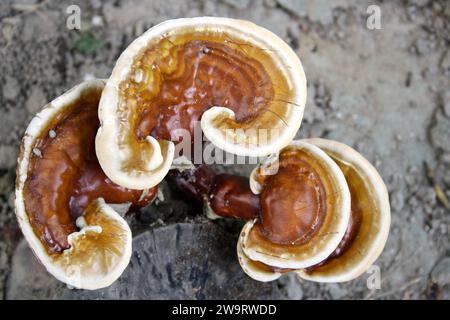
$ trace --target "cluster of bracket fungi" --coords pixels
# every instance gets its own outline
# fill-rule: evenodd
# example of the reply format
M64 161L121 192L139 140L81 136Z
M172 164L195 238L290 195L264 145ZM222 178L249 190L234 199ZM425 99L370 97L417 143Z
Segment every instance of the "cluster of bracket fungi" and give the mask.
M271 281L288 272L296 272L301 278L322 282L338 282L351 280L366 271L382 251L388 235L390 220L389 200L383 181L372 165L352 148L334 141L322 139L292 140L300 127L306 99L306 80L300 60L288 45L272 33L247 21L210 17L169 20L150 29L132 43L120 56L108 80L93 80L82 83L51 102L31 121L24 136L18 161L16 187L16 214L24 235L37 257L52 275L71 286L86 289L98 289L111 284L122 274L131 257L131 230L122 215L150 204L157 194L157 185L165 178L175 189L202 204L209 218L230 217L246 220L237 243L237 256L244 272L258 281ZM215 172L205 164L193 164L191 156L176 149L177 133L181 129L192 134L199 122L202 132L214 146L234 155L265 157L253 171L249 178ZM191 163L186 170L177 169L173 162L179 156Z

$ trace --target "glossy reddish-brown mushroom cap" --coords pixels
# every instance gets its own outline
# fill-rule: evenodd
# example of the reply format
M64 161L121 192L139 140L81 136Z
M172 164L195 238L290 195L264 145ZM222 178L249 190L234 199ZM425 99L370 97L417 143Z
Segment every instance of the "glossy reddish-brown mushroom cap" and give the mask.
M389 228L390 216L389 202L386 189L380 176L370 163L357 152L344 144L335 141L323 139L309 139L302 142L315 145L328 154L339 167L345 177L351 196L351 207L349 219L343 237L332 252L319 262L303 268L281 268L268 259L262 261L248 256L244 247L253 241L267 242L261 237L255 237L256 231L251 236L252 230L258 230L258 220L247 223L242 230L238 245L238 252L239 260L244 271L251 277L260 281L271 281L280 277L283 273L295 271L301 278L319 282L343 282L356 278L369 268L381 252L386 241ZM267 178L261 179L259 172L267 172L273 174L277 171L268 166L260 168L252 174L251 182L252 188L257 194L266 190L267 185L261 185ZM286 247L277 247L277 251L271 251L272 255L292 259L290 252L292 248ZM258 249L271 248L265 244Z
M267 167L264 163L254 170L250 178L250 184L254 192L260 195L261 207L261 218L248 223L251 227L248 232L240 239L243 251L248 258L279 269L295 269L308 267L322 261L334 251L345 234L350 215L350 193L343 174L334 161L318 148L310 144L299 141L294 141L288 146L281 150L280 154Z
M306 83L301 63L293 51L280 39L268 31L249 22L223 18L200 17L167 21L149 30L131 44L120 57L107 84L100 103L99 115L102 123L97 136L97 154L103 169L109 178L120 185L138 189L148 188L159 182L166 174L174 157L173 142L178 142L180 134L187 133L192 140L196 123L201 123L201 130L214 145L226 151L241 155L266 155L288 144L300 126L306 95Z
M101 80L93 80L80 85L48 104L31 122L25 134L18 163L16 187L16 213L25 236L41 262L60 280L87 288L105 285L126 266L128 251L131 247L131 233L125 221L105 203L144 206L153 199L157 188L149 191L132 190L116 185L103 173L96 157L94 143L99 123L97 113L99 100L105 82ZM111 245L117 248L117 263L104 267L109 273L98 277L98 282L93 274L88 275L90 266L84 265L86 274L78 279L71 278L67 270L61 270L62 264L66 268L81 268L76 260L82 259L83 251L86 260L95 263L96 259L91 256L97 254L84 251L87 246L96 247L96 251L103 252L111 250ZM118 231L117 240L122 239L120 243L105 243L101 229ZM99 225L88 225L95 220Z
M261 208L261 230L265 237L274 243L283 244L301 244L307 242L315 233L320 227L323 222L326 211L326 205L325 190L321 179L318 173L310 163L299 158L299 153L297 149L292 149L286 148L280 153L278 170L276 174L264 177L264 185L262 193L260 194Z

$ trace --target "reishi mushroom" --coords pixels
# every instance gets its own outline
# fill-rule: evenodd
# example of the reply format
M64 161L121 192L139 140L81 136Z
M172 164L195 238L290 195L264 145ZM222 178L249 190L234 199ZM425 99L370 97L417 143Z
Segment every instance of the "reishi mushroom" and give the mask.
M190 171L173 172L169 175L171 183L192 199L203 202L209 217L232 217L248 220L241 232L237 246L237 254L242 268L250 277L260 281L273 281L288 272L297 272L300 278L322 282L343 282L356 278L368 269L380 254L386 242L390 223L390 212L388 196L385 185L374 167L361 155L353 149L339 142L323 139L307 139L293 142L279 152L278 156L269 158L254 169L249 180L243 177L224 174L216 174L210 169L203 166Z
M97 113L99 99L105 83L103 80L91 80L76 86L48 104L31 121L22 140L20 155L18 161L15 197L16 215L23 233L31 248L47 270L59 280L77 288L96 289L107 286L117 279L128 264L131 253L131 231L124 219L109 204L121 204L125 212L131 207L141 207L150 203L156 194L156 187L149 190L130 190L115 184L105 176L96 158L94 145L95 137L99 124Z
M100 102L99 115L101 124L96 139L96 150L99 161L106 175L117 184L134 189L146 189L157 185L166 175L170 168L175 154L174 145L181 130L188 131L193 138L196 123L200 122L203 133L218 148L240 156L265 156L287 145L293 138L300 127L306 98L306 81L302 65L298 57L284 41L269 31L250 22L225 18L202 17L170 20L153 27L131 43L119 58L106 85ZM184 155L191 159L193 155Z
M386 241L390 222L389 200L383 181L370 163L352 148L334 141L321 139L292 141L301 124L306 97L306 81L301 62L289 46L271 32L246 21L212 17L169 20L150 29L132 43L120 56L109 79L84 82L51 102L31 121L24 136L18 161L16 187L16 215L26 239L40 261L57 279L77 288L96 289L108 286L118 278L129 262L131 253L131 230L112 204L125 204L125 211L149 205L155 196L158 183L166 177L187 196L204 206L209 218L229 217L247 220L238 239L237 254L243 270L251 277L260 281L272 281L287 272L295 272L303 279L325 282L349 281L365 271L381 252ZM192 165L192 154L176 154L175 143L180 142L180 131L188 132L193 146L197 122L205 135L216 147L239 156L270 156L253 171L250 178L216 173L204 164L185 171L173 170L175 156L186 156Z

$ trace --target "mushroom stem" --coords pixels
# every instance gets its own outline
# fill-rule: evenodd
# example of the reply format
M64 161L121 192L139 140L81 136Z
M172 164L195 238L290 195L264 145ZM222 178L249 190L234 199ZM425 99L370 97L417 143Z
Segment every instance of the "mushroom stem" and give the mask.
M211 208L214 212L216 214L223 217L232 217L247 220L257 218L260 214L260 200L258 195L253 194L250 189L248 179L245 177L226 174L220 174L216 176L212 189L209 194L209 201Z
M203 205L205 197L207 197L217 175L211 168L205 165L195 166L195 169L181 171L176 169L170 170L167 176L170 185L178 191L180 191L182 196L188 200L194 201L196 205Z
M184 196L200 205L209 205L216 215L223 217L229 217L247 220L259 217L260 211L260 207L259 196L252 193L249 186L248 178L240 176L227 174L218 174L208 166L202 165L190 170L183 171L173 170L169 172L168 179L172 186L181 191Z

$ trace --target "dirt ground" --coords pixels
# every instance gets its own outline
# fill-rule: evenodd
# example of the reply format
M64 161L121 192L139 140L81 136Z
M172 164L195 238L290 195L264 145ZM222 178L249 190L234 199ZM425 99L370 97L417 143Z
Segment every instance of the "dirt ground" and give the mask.
M271 30L288 42L301 58L308 81L308 100L302 125L297 137L325 137L342 141L357 149L377 167L389 189L392 211L392 224L387 246L376 263L381 269L381 290L369 290L366 285L368 274L345 284L317 284L288 277L277 282L278 289L284 288L283 298L304 299L449 299L450 277L450 207L448 201L450 195L450 1L431 1L425 0L368 2L352 0L327 1L263 0L178 1L174 0L54 1L26 0L2 0L0 4L0 298L26 298L18 288L29 280L24 271L12 266L15 260L26 266L24 244L13 213L15 168L20 140L29 121L44 104L86 78L108 78L118 56L134 38L153 25L170 18L201 16L224 16L250 20ZM230 222L207 222L201 212L192 212L188 205L177 200L148 208L138 220L130 218L135 233L156 232L160 228L183 222L190 224L214 224L213 232L219 229L235 241L238 229ZM81 30L70 30L66 27L67 7L74 3L80 6L82 19ZM368 4L377 4L381 10L381 29L371 30L366 26ZM53 290L52 284L32 284L31 297L42 297L41 292ZM225 170L248 174L250 168L230 167ZM255 290L245 298L269 297ZM207 291L198 298L212 298ZM214 272L216 265L210 264L208 272Z

